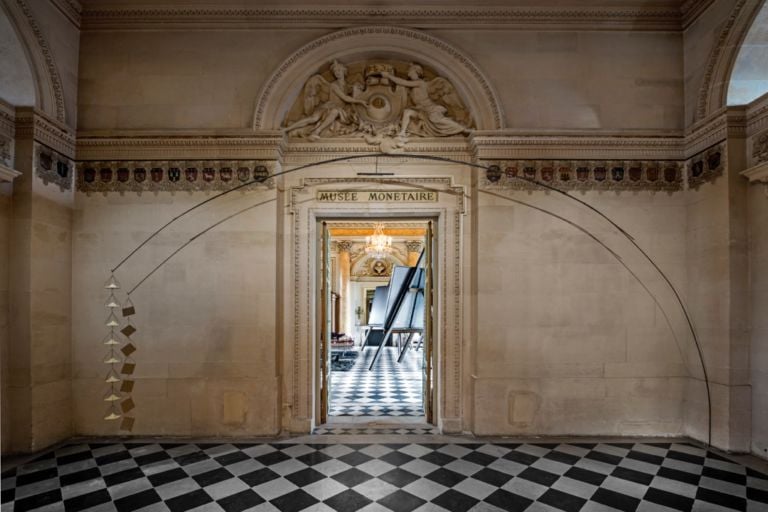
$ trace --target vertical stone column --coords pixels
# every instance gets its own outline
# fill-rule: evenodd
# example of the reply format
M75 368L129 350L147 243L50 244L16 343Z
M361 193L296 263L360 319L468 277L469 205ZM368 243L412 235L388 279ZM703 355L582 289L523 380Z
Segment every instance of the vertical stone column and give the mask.
M405 243L407 251L408 263L409 266L415 266L418 261L423 245L423 242L420 240L413 240L411 241L406 241Z
M351 325L349 321L349 288L351 269L351 253L352 241L343 240L337 242L339 268L340 286L339 292L340 296L340 305L341 315L339 331L349 334Z

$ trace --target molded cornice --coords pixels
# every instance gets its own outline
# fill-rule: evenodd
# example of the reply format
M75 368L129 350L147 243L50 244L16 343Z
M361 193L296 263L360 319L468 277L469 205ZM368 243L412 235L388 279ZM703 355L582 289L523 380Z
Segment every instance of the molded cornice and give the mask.
M393 24L422 28L491 28L504 27L546 29L633 30L663 30L676 31L681 29L683 17L681 10L674 2L657 2L655 6L561 7L556 5L537 7L378 7L374 6L346 7L293 7L257 8L174 6L159 7L139 6L85 6L82 15L82 30L115 29L150 29L167 30L171 28L226 28L299 27L306 28ZM692 5L688 10L691 14L698 12Z
M68 19L77 27L79 28L81 24L81 16L83 8L78 0L51 0L52 4Z
M40 110L30 107L20 107L16 109L15 122L15 134L17 139L29 138L69 158L74 159L76 146L75 139L64 124L48 117Z
M684 29L691 25L700 15L704 13L707 9L715 0L684 0L681 7L682 21L682 26Z

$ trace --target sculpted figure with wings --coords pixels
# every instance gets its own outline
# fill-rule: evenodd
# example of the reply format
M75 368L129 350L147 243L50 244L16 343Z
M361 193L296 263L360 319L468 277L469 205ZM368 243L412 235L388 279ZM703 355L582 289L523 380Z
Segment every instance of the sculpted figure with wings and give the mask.
M448 116L448 109L446 105L457 111L463 111L463 107L452 85L446 79L438 77L428 82L423 79L423 68L417 64L411 64L407 72L408 80L400 78L386 71L382 72L382 77L386 78L398 85L409 88L409 107L403 111L399 136L404 137L409 133L414 133L419 135L440 137L461 134L468 134L471 130L466 126ZM412 127L414 119L418 121L417 126Z
M352 103L367 106L365 101L354 98L347 93L348 86L346 82L347 67L334 59L330 68L336 80L330 83L320 75L315 75L308 80L304 87L304 111L305 117L284 128L284 132L294 135L303 136L305 132L298 130L314 125L307 138L312 141L319 139L322 132L328 128L332 128L336 122L345 125L352 125L355 112L351 107Z

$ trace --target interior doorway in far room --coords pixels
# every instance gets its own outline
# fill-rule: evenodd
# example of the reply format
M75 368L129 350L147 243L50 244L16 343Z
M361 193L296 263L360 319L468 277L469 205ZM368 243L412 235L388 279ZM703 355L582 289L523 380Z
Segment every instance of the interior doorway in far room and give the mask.
M327 221L322 223L320 296L321 322L321 423L422 423L431 421L432 371L432 353L430 339L431 318L425 312L431 309L431 263L433 243L432 222L427 220L368 219L359 221Z

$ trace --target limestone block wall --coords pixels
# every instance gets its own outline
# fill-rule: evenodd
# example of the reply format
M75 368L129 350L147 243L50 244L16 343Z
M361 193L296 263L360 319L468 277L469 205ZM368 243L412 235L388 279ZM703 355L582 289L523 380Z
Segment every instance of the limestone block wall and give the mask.
M768 457L768 276L765 271L765 265L768 260L768 200L768 184L750 186L749 193L750 257L751 291L751 373L753 410L752 415L752 451L763 457Z
M680 33L607 31L603 32L484 30L426 30L469 55L495 87L506 109L508 127L532 129L680 130L683 126L682 37ZM192 29L183 31L142 31L140 37L132 31L84 31L81 39L79 107L81 130L136 129L203 129L244 128L251 125L255 96L280 64L300 47L329 32L321 30L275 29L200 32ZM328 64L317 62L318 69Z
M7 452L10 445L10 427L9 402L7 394L8 386L8 345L9 341L8 330L9 306L8 260L10 248L9 238L10 234L11 202L11 184L0 184L0 259L3 263L0 267L0 388L1 392L0 397L0 417L2 418L0 428L2 443L2 453Z
M277 368L276 306L276 228L274 191L235 193L198 210L160 235L115 273L123 285L119 298L174 250L199 232L228 215L259 202L273 200L262 206L236 217L193 242L147 280L132 296L137 311L133 324L139 331L131 337L136 345L135 426L133 434L212 436L242 436L273 435L279 431L277 411L280 403ZM101 400L106 393L103 337L108 332L103 325L108 313L103 304L107 296L103 286L111 268L156 229L183 210L211 196L205 193L160 193L134 194L77 195L73 229L73 405L75 431L85 435L117 434L117 423L103 421L108 406Z
M477 328L474 369L474 430L476 434L565 435L679 435L685 430L682 409L688 375L684 334L668 291L647 264L605 223L563 199L555 200L542 193L511 192L510 197L562 214L609 243L654 294L670 316L674 331L667 325L661 309L629 272L589 236L568 224L543 213L481 192L477 199ZM578 196L600 209L628 231L680 288L685 286L685 205L680 194L641 192L588 192Z

